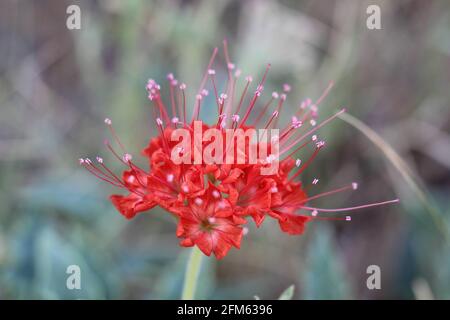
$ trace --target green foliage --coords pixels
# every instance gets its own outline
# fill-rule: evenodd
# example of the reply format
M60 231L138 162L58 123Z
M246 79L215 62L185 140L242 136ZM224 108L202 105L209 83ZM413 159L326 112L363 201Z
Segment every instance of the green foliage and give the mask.
M352 297L349 285L349 278L342 260L338 249L333 240L333 234L329 226L318 225L313 228L314 236L312 237L311 244L308 249L305 266L301 273L303 293L305 299L321 299L325 300L332 299L349 299Z
M278 300L291 300L293 298L295 287L295 285L291 285L284 291L282 293L279 297Z

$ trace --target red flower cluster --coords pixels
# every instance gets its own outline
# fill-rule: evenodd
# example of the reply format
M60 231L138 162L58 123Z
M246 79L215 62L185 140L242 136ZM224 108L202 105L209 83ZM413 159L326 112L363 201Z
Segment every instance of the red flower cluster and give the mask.
M171 139L174 129L184 128L192 132L193 122L198 120L204 98L209 94L205 87L207 79L211 80L218 116L216 124L210 126L202 123L203 131L213 127L224 133L226 129L244 129L257 128L273 104L278 101L262 128L275 128L290 86L283 85L283 95L273 92L268 102L262 105L258 114L253 114L262 94L268 68L250 99L245 103L252 80L251 76L245 77L245 85L239 98L234 96L240 73L229 60L226 43L224 43L228 79L224 93L219 94L216 85L215 70L211 69L218 49L214 51L196 98L196 104L190 121L186 121L186 85L178 83L172 74L168 74L172 118L161 98L161 87L153 80L149 80L147 87L149 98L154 104L154 116L159 135L151 140L142 153L149 161L149 171L140 168L133 162L130 154L126 153L112 126L111 119L104 120L123 152L121 157L107 140L106 145L111 151L127 168L120 178L97 157L96 163L86 158L80 159L80 163L95 176L115 186L129 191L129 195L112 195L111 200L120 213L130 220L139 212L146 211L158 205L176 217L178 224L176 233L181 245L187 247L195 245L208 256L213 252L218 259L223 258L232 246L239 248L241 240L247 229L245 225L249 216L259 227L267 216L277 220L282 231L294 235L302 234L308 220L324 218L318 216L318 212L334 212L355 209L399 201L395 200L349 208L335 209L321 209L306 205L312 200L327 195L357 188L356 183L313 196L308 196L302 183L297 179L308 166L325 144L313 133L338 115L316 124L318 105L330 88L314 103L308 99L302 102L289 123L281 129L278 138L281 149L278 156L254 163L198 163L194 162L177 164L171 158L174 149L178 148L178 142ZM299 150L313 145L313 152L309 159L303 162L293 157ZM268 175L261 175L261 168L268 165L273 161L278 161L277 171ZM236 148L236 153L242 152L248 158L248 148ZM341 220L351 220L348 215ZM319 179L314 179L313 184L317 183ZM262 147L258 141L258 148Z

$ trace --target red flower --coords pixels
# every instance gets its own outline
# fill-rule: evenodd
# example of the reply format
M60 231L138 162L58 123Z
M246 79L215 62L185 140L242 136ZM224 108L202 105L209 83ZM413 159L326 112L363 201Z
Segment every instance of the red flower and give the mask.
M226 199L222 199L218 190L214 188L210 188L204 196L189 200L189 205L180 214L177 230L177 236L183 239L180 244L186 247L196 245L204 254L208 256L213 252L218 259L223 258L232 246L239 249L241 240L243 233L243 228L233 218L233 208Z
M217 93L215 70L211 69L217 53L215 49L196 97L191 119L187 121L186 104L186 84L179 84L172 74L168 75L170 99L170 108L166 108L161 98L161 86L153 80L147 82L148 97L154 105L153 115L159 134L151 140L142 153L148 160L149 170L144 170L136 165L119 140L109 119L104 120L123 153L123 157L106 141L107 148L127 167L120 179L98 156L96 164L88 159L80 159L80 164L97 177L130 193L126 196L112 195L111 200L120 213L128 219L157 205L168 211L176 218L178 225L176 234L181 239L181 246L198 246L208 257L212 252L219 259L223 258L232 246L239 248L244 231L243 225L250 216L258 227L268 217L278 220L282 232L294 235L303 234L307 222L316 219L328 219L317 214L321 213L345 211L394 202L398 200L340 209L319 209L308 204L314 199L347 190L356 190L356 183L309 197L299 179L302 173L312 162L324 145L315 134L317 130L335 118L337 114L317 125L318 106L331 87L314 103L310 99L304 100L289 122L283 126L278 126L278 119L291 86L284 84L284 94L273 92L267 102L260 103L269 66L245 105L252 81L250 76L246 77L241 96L235 94L240 73L229 60L226 42L224 44L228 78L225 93ZM204 98L209 92L204 88L209 77L217 107L217 121L209 125L198 121ZM279 132L268 140L268 132L262 131L265 139L254 141L251 134L255 128L273 129L280 128ZM294 157L300 149L312 148L311 157L303 162ZM184 134L183 139L173 139L181 130ZM209 160L197 159L199 153L206 155ZM346 217L330 219L350 220ZM317 183L319 179L314 179L313 184Z

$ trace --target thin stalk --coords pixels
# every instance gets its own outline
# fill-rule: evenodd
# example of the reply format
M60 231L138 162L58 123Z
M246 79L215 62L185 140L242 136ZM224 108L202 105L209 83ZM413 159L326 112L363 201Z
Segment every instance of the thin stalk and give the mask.
M186 267L184 282L182 294L181 299L184 300L190 300L194 299L197 286L197 283L202 260L203 254L197 247L193 247Z

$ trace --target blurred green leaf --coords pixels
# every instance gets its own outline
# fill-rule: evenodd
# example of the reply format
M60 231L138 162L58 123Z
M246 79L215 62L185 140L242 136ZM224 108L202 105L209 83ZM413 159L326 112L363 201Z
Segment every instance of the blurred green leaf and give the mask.
M313 234L308 250L304 268L301 272L301 279L303 295L305 299L323 299L327 300L334 299L351 299L352 297L348 280L347 275L344 270L343 263L333 241L333 235L330 227L324 224L316 224L313 230L309 231Z
M295 287L295 285L292 285L285 289L279 297L278 300L291 300L293 298Z

